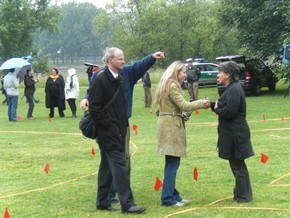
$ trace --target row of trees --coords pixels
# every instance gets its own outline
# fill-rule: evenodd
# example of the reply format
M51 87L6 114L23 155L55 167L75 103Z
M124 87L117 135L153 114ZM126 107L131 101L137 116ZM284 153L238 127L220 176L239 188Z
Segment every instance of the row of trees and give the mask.
M39 58L46 57L55 62L70 63L87 60L98 63L104 47L115 46L124 49L127 62L134 61L157 50L165 51L166 60L158 63L165 66L174 60L184 60L189 57L203 57L210 61L214 61L217 56L233 54L243 54L265 58L272 57L281 58L284 43L290 43L290 8L289 0L156 0L130 0L125 2L121 0L115 0L104 9L98 9L93 4L87 3L78 4L73 2L59 6L51 5L49 0L0 0L0 58L4 59L14 56L23 56L31 52Z
M222 55L239 53L241 49L237 45L237 40L236 36L237 32L235 28L231 28L227 31L222 30L217 11L220 6L220 1L175 0L157 0L153 1L141 0L135 0L129 1L126 4L116 0L115 3L110 6L110 10L103 11L95 18L94 25L95 35L99 36L100 34L109 33L105 44L113 44L124 49L126 56L133 57L133 59L137 59L156 50L162 50L168 58L162 63L166 65L176 59L183 60L189 57L203 57L213 62L217 56Z
M44 30L55 31L57 30L57 23L60 18L57 7L49 6L50 1L44 0L35 0L31 1L25 0L0 0L0 61L8 58L13 57L28 55L32 48L33 39L35 31L40 30L40 31Z
M34 46L34 50L37 51L38 55L45 56L49 56L53 62L58 62L59 59L63 63L72 63L77 62L81 59L89 60L90 56L95 63L97 57L101 54L103 54L99 52L102 50L100 42L101 42L101 38L94 35L93 32L93 20L97 15L99 11L93 4L87 3L78 4L74 3L69 3L61 6L59 9L61 16L61 18L58 23L58 32L44 31L38 31L35 35Z

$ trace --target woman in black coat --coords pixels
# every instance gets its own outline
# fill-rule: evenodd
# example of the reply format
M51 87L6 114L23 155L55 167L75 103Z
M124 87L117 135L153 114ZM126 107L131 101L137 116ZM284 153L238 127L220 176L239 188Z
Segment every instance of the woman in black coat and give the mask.
M34 79L33 74L34 73L32 69L27 69L27 72L24 78L25 89L24 91L25 97L26 95L27 102L29 105L28 111L27 114L27 118L29 119L33 119L34 102L38 103L39 101L34 98L34 94L36 89L35 87L35 83L39 82L38 81L37 79Z
M235 186L233 191L234 197L234 201L241 203L252 201L252 192L249 174L244 160L254 155L252 145L250 139L250 130L246 120L246 103L244 91L236 79L240 71L238 65L232 61L220 63L218 68L219 72L216 80L227 88L216 102L211 103L212 110L219 115L218 134L218 145L219 157L228 160L233 174L235 178Z
M64 117L65 116L63 111L66 109L65 102L65 95L64 91L65 83L63 77L64 76L61 76L56 68L52 68L50 76L47 79L45 88L46 98L46 108L50 108L49 118L53 118L54 116L54 107L58 108L59 115L60 117Z

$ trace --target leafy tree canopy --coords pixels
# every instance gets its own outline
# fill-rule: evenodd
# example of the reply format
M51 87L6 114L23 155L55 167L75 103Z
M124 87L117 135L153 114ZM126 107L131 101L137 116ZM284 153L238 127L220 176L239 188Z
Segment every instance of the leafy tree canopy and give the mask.
M152 1L146 0L131 0L126 3L120 0L115 0L107 9L96 17L94 22L96 35L108 32L110 33L106 39L107 45L113 45L123 49L126 57L131 57L132 61L143 57L146 55L158 50L164 51L167 58L162 62L164 66L177 59L184 60L189 57L203 57L210 61L214 61L216 57L228 53L237 53L235 37L234 36L236 31L232 30L224 32L220 27L217 17L217 9L218 2L212 1L184 0L156 0Z
M15 56L23 56L28 54L31 50L33 38L33 33L38 29L46 29L52 31L56 30L57 26L56 26L59 16L57 8L49 6L50 0L2 0L0 3L0 40L1 58L4 59L9 58Z
M236 27L239 32L238 37L241 46L244 46L249 54L261 57L266 57L274 55L280 56L285 42L290 39L290 7L289 0L222 0L222 2L219 13L224 26L225 27Z
M34 49L40 51L37 53L41 56L49 56L52 60L57 62L60 57L63 63L78 61L81 58L85 58L89 56L96 58L102 51L100 48L101 43L99 38L93 35L94 28L93 27L93 20L100 12L93 4L89 3L82 3L78 4L74 2L70 2L72 3L62 4L59 9L62 16L58 23L58 31L54 33L51 33L47 31L40 31L35 35Z

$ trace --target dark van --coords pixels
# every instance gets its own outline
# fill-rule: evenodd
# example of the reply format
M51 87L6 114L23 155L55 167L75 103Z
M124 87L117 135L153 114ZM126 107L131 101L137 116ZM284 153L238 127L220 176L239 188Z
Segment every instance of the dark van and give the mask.
M231 61L235 61L240 68L240 72L238 80L240 84L244 90L246 94L257 96L261 94L261 87L268 87L269 91L275 91L277 79L274 72L260 59L248 59L241 55L234 55L232 56L227 56L217 57L216 60L220 62ZM218 88L218 92L221 96L225 88L222 84L217 84Z

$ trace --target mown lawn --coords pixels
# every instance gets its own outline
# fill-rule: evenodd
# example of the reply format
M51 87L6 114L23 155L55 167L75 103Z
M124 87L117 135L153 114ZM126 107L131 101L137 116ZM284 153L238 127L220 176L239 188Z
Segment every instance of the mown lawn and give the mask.
M133 115L130 120L130 124L136 124L138 128L138 135L131 132L132 172L132 188L136 203L147 207L147 211L138 217L169 217L174 215L178 217L290 217L289 199L290 173L289 149L290 139L290 98L284 98L284 93L287 87L278 83L276 92L270 93L263 89L261 97L247 97L248 112L247 119L250 126L253 146L256 155L247 161L252 183L254 201L248 204L236 204L231 200L234 181L227 161L218 158L216 150L217 132L217 116L209 110L201 110L197 116L194 112L186 125L187 131L188 157L182 159L181 164L177 177L177 187L184 198L192 200L187 206L181 208L167 207L162 207L160 203L160 190L156 192L153 188L156 177L163 178L164 157L156 154L156 115L143 107L143 89L140 83L135 86ZM20 90L18 115L22 117L22 121L15 123L8 122L7 113L7 106L0 105L1 109L0 118L1 153L0 164L0 215L7 208L12 218L35 217L132 217L118 212L96 211L95 204L97 180L97 171L100 157L97 144L93 141L82 137L78 128L78 121L83 111L77 110L78 119L70 119L71 113L67 104L66 118L59 118L56 110L55 117L49 123L48 116L49 110L44 107L44 90L43 83L38 85L36 95L42 101L35 105L34 120L26 120L27 105L22 97L23 89L23 83ZM200 88L200 97L206 97L216 101L217 96L216 88ZM264 164L260 161L261 153L268 155L270 159ZM198 171L198 181L193 180L193 170L195 166ZM46 174L44 169L47 162L50 166L50 171ZM80 97L84 95L86 87L82 85ZM96 156L91 154L92 148L96 151ZM151 90L155 93L156 83ZM188 94L185 90L184 95L188 99Z

